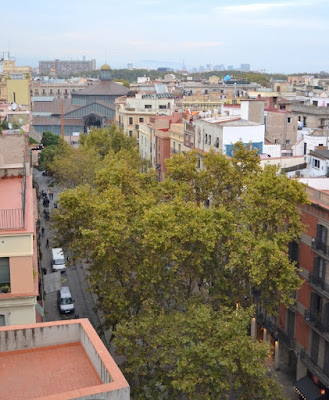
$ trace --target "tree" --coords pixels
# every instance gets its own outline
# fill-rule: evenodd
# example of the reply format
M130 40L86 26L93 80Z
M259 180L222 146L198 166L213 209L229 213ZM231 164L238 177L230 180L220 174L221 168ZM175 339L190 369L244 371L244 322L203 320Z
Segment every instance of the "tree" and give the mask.
M135 146L113 127L108 131L93 131L90 136L83 136L81 150L95 155L97 169L82 184L60 195L60 208L55 211L53 218L59 246L70 249L76 258L87 258L91 260L89 280L91 290L98 296L99 306L104 313L106 325L123 340L118 343L127 358L138 357L130 363L139 363L137 343L144 331L147 341L150 330L148 319L154 322L154 343L161 345L166 324L172 329L172 341L164 354L169 357L173 345L188 322L190 307L208 307L209 320L219 318L221 310L228 317L225 306L235 315L237 303L241 308L251 305L253 289L260 290L263 302L272 312L280 299L287 305L291 300L292 291L300 287L294 264L288 257L288 244L299 237L302 230L297 205L308 202L303 186L278 174L276 168L270 166L262 170L255 152L240 143L236 144L232 159L212 152L203 156L204 170L197 169L198 154L193 152L175 157L167 162L167 178L157 184L154 171L143 172ZM206 378L199 369L200 385L189 392L190 383L182 382L184 370L189 374L188 363L179 365L181 376L169 370L174 383L166 386L170 398L183 393L183 398L199 398L194 394L200 392L204 398L216 398L212 392L207 395L201 383ZM152 360L146 372L141 368L142 375L153 373L162 388L162 366ZM127 321L127 329L136 329L134 341L129 348L123 321ZM241 389L240 380L228 382L238 398L244 399ZM255 399L259 398L256 386L264 389L263 397L268 399L266 389L254 376L255 384L249 389L255 391ZM132 385L143 386L131 375ZM159 393L152 392L149 398L161 398ZM207 355L215 342L208 343ZM251 352L255 351L256 361L260 360L255 349L250 347ZM68 155L74 160L74 151ZM170 326L170 319L177 322ZM147 398L143 388L140 392ZM189 332L185 332L189 342Z
M192 399L226 399L243 400L258 399L277 400L282 399L279 386L268 375L263 363L267 355L268 347L253 341L247 332L252 310L221 308L215 310L206 304L189 306L186 310L167 313L152 309L138 318L134 318L119 325L115 342L118 352L122 351L125 356L125 360L121 367L124 373L132 384L132 398L141 400L152 399Z
M56 146L58 145L60 140L60 136L57 135L46 131L47 132L43 132L43 136L42 137L41 142L44 146L45 147L53 145Z

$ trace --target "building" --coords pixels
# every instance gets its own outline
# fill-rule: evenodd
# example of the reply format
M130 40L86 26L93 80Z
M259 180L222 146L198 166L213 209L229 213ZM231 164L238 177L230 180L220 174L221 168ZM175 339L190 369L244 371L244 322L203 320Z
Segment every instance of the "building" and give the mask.
M241 102L241 116L216 117L196 119L194 122L195 126L195 148L204 152L208 152L212 149L219 151L226 155L231 156L232 152L233 144L240 140L247 145L250 144L253 148L257 148L260 154L263 152L264 138L264 101L252 101L248 100Z
M316 129L320 128L322 129L327 127L329 122L329 107L323 107L321 101L316 107L315 103L314 105L299 104L297 102L292 104L292 113L297 116L298 121L305 127Z
M135 96L118 98L115 103L116 117L116 122L118 126L122 128L123 132L128 136L139 138L139 124L150 123L150 119L158 115L161 116L171 116L175 110L175 104L173 95L170 93L155 93L149 94L137 93Z
M296 144L297 140L298 123L297 116L291 112L291 102L281 97L273 98L269 98L270 101L265 108L265 127L266 131L265 138L269 144L281 144L282 151L287 155L291 155L291 147Z
M20 134L0 135L0 248L0 325L10 325L32 323L42 320L41 316L42 312L37 302L37 298L39 294L38 263L37 254L36 225L38 214L36 195L32 185L32 178L29 159L28 142L28 135Z
M178 151L178 150L183 151L183 142L184 136L182 130L182 113L174 113L173 115L167 116L159 116L151 117L149 123L144 123L139 126L138 131L139 141L138 139L140 156L145 159L151 162L152 167L156 170L159 181L162 180L166 171L166 166L165 161ZM173 149L173 140L175 143L175 151L171 150Z
M104 127L109 126L113 123L115 116L114 102L116 98L128 94L128 89L122 85L112 81L111 70L108 65L103 65L101 69L100 81L93 82L93 84L77 92L71 92L71 98L63 99L59 99L54 97L34 98L33 105L33 127L35 131L41 134L46 131L48 131L61 136L61 118L63 113L64 131L64 139L71 142L73 136L79 136L79 132L87 132L92 127Z
M0 351L2 371L2 385L0 399L9 399L68 400L130 400L130 388L122 373L101 341L88 319L75 319L65 321L58 321L36 324L18 325L0 328Z
M67 98L71 98L71 93L78 92L90 86L95 82L91 81L87 81L87 79L72 79L68 80L62 79L36 79L31 81L31 88L30 86L32 100L36 97L48 97Z
M49 75L52 69L56 72L57 76L64 77L71 76L69 75L92 71L96 70L96 59L88 60L64 60L54 59L56 60L43 61L39 61L39 73L42 75Z
M30 108L30 86L31 68L28 66L16 66L16 62L14 58L11 58L8 53L8 58L3 57L0 61L0 101L7 103L15 103L15 104Z
M249 72L250 70L250 64L241 64L240 69L241 71L245 72Z

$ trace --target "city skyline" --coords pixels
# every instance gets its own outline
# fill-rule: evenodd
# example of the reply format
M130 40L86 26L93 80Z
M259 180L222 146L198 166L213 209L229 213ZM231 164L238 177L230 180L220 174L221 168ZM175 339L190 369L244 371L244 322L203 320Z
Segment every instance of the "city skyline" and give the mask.
M154 65L178 68L184 64L190 68L208 64L217 65L221 64L238 66L245 63L251 65L251 69L285 73L329 71L329 56L323 51L328 45L328 27L329 5L325 0L257 1L238 0L233 4L229 1L206 0L201 3L193 0L186 4L177 3L171 0L128 0L124 3L112 1L96 0L92 3L83 0L66 2L62 0L46 5L39 0L30 1L28 9L24 0L16 0L14 9L9 3L3 4L3 32L8 32L3 38L1 52L10 50L11 55L15 57L18 64L38 65L38 60L65 59L96 59L98 67L106 61L113 68L124 68L129 62L138 67L149 67L145 61L153 61Z

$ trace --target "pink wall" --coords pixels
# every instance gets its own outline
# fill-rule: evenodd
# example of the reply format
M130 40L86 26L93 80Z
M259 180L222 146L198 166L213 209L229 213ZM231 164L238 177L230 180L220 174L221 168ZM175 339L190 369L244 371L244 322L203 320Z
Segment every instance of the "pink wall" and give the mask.
M32 256L24 256L22 257L10 257L10 272L11 290L11 294L15 294L30 293L34 292L35 289L33 279L33 275Z

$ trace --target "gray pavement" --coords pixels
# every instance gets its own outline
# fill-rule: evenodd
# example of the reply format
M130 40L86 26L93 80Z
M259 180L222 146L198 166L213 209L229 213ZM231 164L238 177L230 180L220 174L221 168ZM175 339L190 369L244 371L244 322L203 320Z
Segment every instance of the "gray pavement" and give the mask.
M88 318L91 323L101 338L106 347L109 349L109 332L104 332L101 325L101 316L95 310L95 299L93 295L87 291L88 287L86 280L88 264L77 263L76 265L68 265L65 272L61 274L62 285L69 287L75 302L75 312L72 314L61 314L58 309L57 302L57 292L47 294L44 299L45 321L53 321L71 319L76 317L83 318ZM54 208L54 204L58 199L58 195L60 191L56 186L51 187L51 177L43 176L41 172L35 169L34 174L35 180L39 186L39 193L42 190L47 193L49 191L53 193L53 199L50 199L49 207L44 208L42 204L42 198L39 202L40 229L44 227L44 235L41 235L40 242L40 247L42 255L41 264L41 268L47 269L47 274L51 274L51 249L55 246L54 241L54 232L51 230L49 221L45 219L44 210L49 210L50 214ZM47 238L49 241L49 247L46 246ZM66 253L65 258L70 255Z

